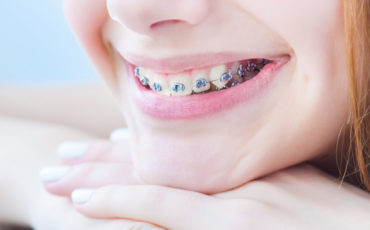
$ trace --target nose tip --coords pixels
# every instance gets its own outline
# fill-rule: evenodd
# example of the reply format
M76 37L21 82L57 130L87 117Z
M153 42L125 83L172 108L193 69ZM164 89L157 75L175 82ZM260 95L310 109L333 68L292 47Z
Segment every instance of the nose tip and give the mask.
M108 0L107 5L108 11L112 19L118 22L133 31L143 34L148 34L160 27L173 26L180 24L195 25L201 23L207 16L209 8L209 0Z

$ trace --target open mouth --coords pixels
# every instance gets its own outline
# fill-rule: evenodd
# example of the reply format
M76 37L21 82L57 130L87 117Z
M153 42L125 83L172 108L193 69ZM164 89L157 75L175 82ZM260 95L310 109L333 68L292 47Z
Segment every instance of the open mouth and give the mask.
M194 94L207 93L231 88L252 79L268 64L273 61L266 59L250 59L226 64L218 65L208 68L185 71L179 74L163 74L154 72L138 66L135 67L135 74L142 86L149 90L150 89L161 95L168 96L186 96Z
M225 111L238 104L249 101L253 98L259 96L272 81L279 70L291 59L286 55L271 59L263 58L254 58L220 64L209 67L202 68L190 69L176 73L161 73L126 62L129 79L137 87L130 87L128 88L135 104L143 113L157 119L183 120L194 119L215 114L222 111Z

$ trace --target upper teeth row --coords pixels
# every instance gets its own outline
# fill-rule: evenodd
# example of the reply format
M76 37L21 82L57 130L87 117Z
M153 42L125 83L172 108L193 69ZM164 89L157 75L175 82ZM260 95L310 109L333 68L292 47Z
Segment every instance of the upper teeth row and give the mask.
M190 77L188 74L182 74L172 75L167 79L156 73L152 72L140 67L135 67L135 76L138 77L142 85L149 86L153 90L163 95L170 96L182 96L189 95L193 93L199 93L204 92L210 89L212 85L219 89L224 88L233 78L237 77L242 78L246 73L255 71L256 64L252 62L248 62L245 66L239 63L235 63L228 69L226 65L219 65L214 67L209 70L193 70Z

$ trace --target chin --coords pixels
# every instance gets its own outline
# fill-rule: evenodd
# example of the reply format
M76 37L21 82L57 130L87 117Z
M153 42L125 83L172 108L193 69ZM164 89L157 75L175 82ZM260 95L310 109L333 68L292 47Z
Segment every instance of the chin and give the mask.
M187 140L183 138L176 139L176 137L167 138L158 136L154 138L149 136L141 138L141 140L133 143L132 149L134 166L137 174L144 183L160 185L189 190L210 194L225 191L242 184L247 179L242 177L236 178L235 175L234 167L238 159L227 154L227 150L223 150L222 146L216 147L211 141L197 141Z

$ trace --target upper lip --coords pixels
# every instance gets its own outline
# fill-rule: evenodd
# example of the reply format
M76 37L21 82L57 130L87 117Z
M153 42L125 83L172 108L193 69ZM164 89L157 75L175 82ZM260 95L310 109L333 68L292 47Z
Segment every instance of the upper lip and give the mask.
M229 63L241 60L251 59L262 58L274 61L289 56L286 54L273 55L249 54L242 54L228 53L211 53L195 55L183 56L179 56L157 59L139 55L135 54L121 54L124 59L130 63L137 66L149 69L156 72L165 73L179 73L187 70L203 68L212 66L216 65Z

